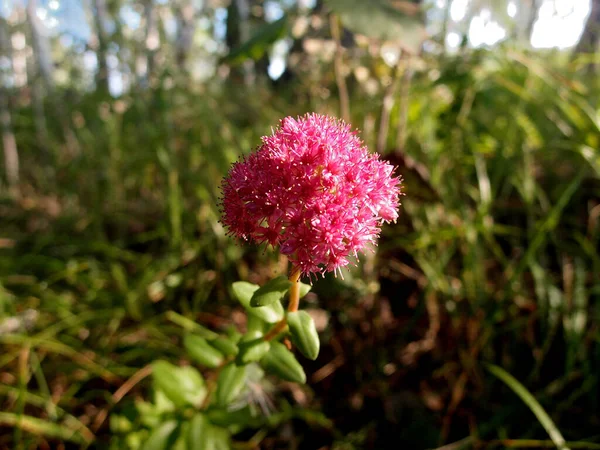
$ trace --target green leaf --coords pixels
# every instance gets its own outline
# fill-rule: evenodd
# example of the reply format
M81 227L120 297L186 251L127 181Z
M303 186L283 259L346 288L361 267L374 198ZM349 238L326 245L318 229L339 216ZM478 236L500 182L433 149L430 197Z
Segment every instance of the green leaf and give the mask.
M274 323L280 321L284 316L284 312L283 307L279 301L270 305L259 307L252 307L250 303L254 293L260 289L259 286L246 282L241 281L233 283L232 288L234 296L246 310L247 312L255 317L268 323Z
M219 426L226 427L234 433L238 432L246 428L259 428L263 423L260 417L253 414L252 410L248 405L239 409L231 410L224 408L212 408L207 411L207 416L211 423Z
M148 428L154 428L163 422L163 415L164 411L160 411L159 408L152 403L140 401L135 403L136 411L138 412L141 424ZM175 407L171 401L167 399L165 394L161 391L156 389L154 393L156 397L159 393L173 408L169 412L173 411Z
M183 391L185 392L185 397L188 403L195 406L201 405L206 396L207 393L203 377L194 367L188 366L183 367L179 367L176 374Z
M189 447L187 443L187 437L189 433L190 423L188 422L182 422L177 434L177 438L171 448L173 450L189 450Z
M270 46L278 40L283 38L287 33L287 19L285 14L281 19L261 26L252 37L238 47L231 50L224 60L232 64L239 64L248 59L258 60L264 56L268 50Z
M219 337L209 342L211 346L212 346L218 350L226 356L235 356L238 352L238 348L236 344L229 339L225 337Z
M210 425L205 416L200 413L196 413L192 418L189 423L187 435L187 440L188 450L203 450L207 448L205 443L206 431Z
M159 389L155 389L153 407L157 414L161 415L167 413L175 411L176 407L174 403L169 399L163 391Z
M318 356L320 348L320 340L312 317L305 311L288 312L287 321L290 331L292 341L302 354L311 360L315 360Z
M284 276L279 276L258 289L254 293L250 302L250 306L255 307L260 307L273 304L280 301L289 289L292 283Z
M246 334L251 332L256 334L257 332L262 334L266 333L268 329L270 329L273 325L268 323L252 314L248 313L246 324L247 332Z
M165 361L158 360L153 363L153 378L156 389L161 390L177 407L183 407L187 405L200 406L206 395L206 389L203 378L197 370L192 367L177 367Z
M232 284L232 289L233 293L236 298L244 307L249 306L250 300L255 292L261 287L258 285L243 281L239 281Z
M223 354L207 342L207 340L199 336L193 335L185 335L183 343L185 348L189 356L196 362L210 368L216 368L223 362L224 358Z
M293 354L286 348L284 344L277 342L272 342L270 351L264 356L260 362L267 372L275 374L284 380L300 383L306 383L306 376L302 367Z
M171 421L164 422L152 431L148 439L143 443L142 450L170 450L176 438L175 433L178 423L174 420L169 420Z
M160 361L160 360L153 363L153 368L152 372L155 388L165 394L170 401L177 406L181 406L187 404L185 394L180 388L178 376L176 375L177 367L165 361Z
M230 440L229 433L225 429L212 425L203 414L197 413L190 421L187 437L188 450L226 450L230 449Z
M222 369L217 382L216 395L216 402L218 406L226 406L237 397L245 386L246 378L246 366L238 366L232 363L230 363Z
M111 434L123 434L128 433L133 431L133 425L130 419L126 415L122 415L112 414L109 419L109 427Z
M206 448L208 450L231 450L230 434L226 429L218 427L211 425L208 429L207 438L208 444Z
M300 285L300 289L299 298L302 298L308 294L312 288L312 286L301 282L299 282Z
M426 36L423 18L417 10L412 14L393 6L391 0L326 0L326 4L339 16L344 26L353 32L377 39L399 41L406 48L415 53L420 49L421 44Z
M225 331L226 334L228 339L232 342L237 345L237 344L240 340L242 336L242 332L241 334L234 326L229 326ZM237 353L237 349L236 347L236 351Z
M269 351L270 343L264 340L261 332L257 331L253 331L246 334L239 343L239 352L236 359L236 365L244 365L249 363L258 361Z
M168 320L190 332L192 332L197 335L200 335L205 338L210 339L214 339L218 337L218 334L204 327L192 320L173 311L168 311L165 315Z
M530 409L547 432L556 447L560 450L568 450L565 440L561 433L550 417L531 393L516 379L510 374L500 367L490 364L485 364L487 370L502 381L515 392Z

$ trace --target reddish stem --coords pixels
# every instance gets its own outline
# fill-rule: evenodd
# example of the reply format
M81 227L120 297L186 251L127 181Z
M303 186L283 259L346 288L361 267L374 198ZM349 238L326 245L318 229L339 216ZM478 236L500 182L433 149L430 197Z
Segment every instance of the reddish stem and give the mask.
M301 271L299 268L293 267L289 277L289 280L292 284L289 290L289 297L288 312L295 312L298 310L300 297L300 283L299 283ZM269 341L276 337L280 333L284 330L287 324L285 316L283 319L274 325L264 337L264 341Z

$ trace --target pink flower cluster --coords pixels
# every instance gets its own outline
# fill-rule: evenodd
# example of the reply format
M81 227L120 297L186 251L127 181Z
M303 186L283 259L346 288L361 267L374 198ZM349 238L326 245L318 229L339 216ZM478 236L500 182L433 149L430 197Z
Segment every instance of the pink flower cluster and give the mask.
M282 120L278 129L270 136L262 137L263 143L258 150L243 160L234 164L222 185L222 221L232 235L280 247L280 251L306 275L336 270L348 264L350 255L356 256L368 244L376 244L382 222L396 221L398 212L401 178L392 176L393 166L379 159L379 155L370 153L348 124L334 118L315 114L308 114L296 119L289 117Z

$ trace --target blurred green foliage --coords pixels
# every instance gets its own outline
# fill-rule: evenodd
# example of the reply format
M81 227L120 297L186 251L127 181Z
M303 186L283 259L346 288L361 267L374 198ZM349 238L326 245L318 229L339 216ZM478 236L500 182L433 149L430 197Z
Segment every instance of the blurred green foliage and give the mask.
M340 278L317 280L306 301L316 318L321 316L321 353L316 361L301 359L309 383L299 388L266 379L257 367L243 393L239 431L231 444L214 444L214 448L386 448L388 441L403 448L432 448L456 442L455 448L550 448L547 417L570 448L599 448L600 410L600 229L599 80L584 69L590 60L551 53L537 54L507 45L492 51L466 49L455 55L416 54L391 67L359 41L344 52L352 122L371 149L382 140L384 156L397 165L406 185L400 221L386 227L376 254ZM98 448L136 448L147 438L136 419L144 417L156 443L167 442L178 423L163 420L173 404L156 390L151 404L150 364L194 365L199 361L183 347L187 334L214 341L218 332L227 332L236 343L240 332L260 325L244 320L228 286L240 279L261 285L287 268L274 252L233 242L218 221L219 183L231 163L254 149L281 117L313 111L338 115L338 90L330 58L302 50L292 76L275 82L259 76L252 85L234 73L197 84L164 70L148 86L138 86L115 99L105 92L58 87L45 101L48 137L41 143L33 106L24 91L10 91L12 124L21 159L19 191L3 189L0 195L0 394L0 448L55 448L59 442ZM189 441L206 426L218 442L220 417L216 412L208 423L202 414L189 417ZM254 35L236 55L261 59L265 54ZM492 363L515 377L496 379L481 363ZM515 395L502 381L517 379L530 397ZM266 30L268 44L280 36L283 19ZM80 151L71 153L64 132L66 122ZM204 366L198 374L208 379L215 373Z

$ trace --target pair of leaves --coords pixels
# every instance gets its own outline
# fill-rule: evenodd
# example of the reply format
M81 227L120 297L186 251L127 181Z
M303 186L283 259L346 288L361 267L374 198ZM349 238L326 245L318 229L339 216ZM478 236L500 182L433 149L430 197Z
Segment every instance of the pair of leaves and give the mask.
M233 291L235 296L249 313L269 323L273 323L281 320L284 314L281 300L288 291L292 284L286 277L280 276L270 281L262 287L246 282L237 282L233 284ZM320 346L319 339L313 319L304 311L298 311L287 314L287 321L293 342L306 357L313 360L317 358ZM254 331L253 339L247 336L240 345L240 353L237 360L238 365L260 360L269 350L267 342L261 342L261 332ZM300 297L305 296L310 290L310 286L300 282Z
M260 428L263 424L262 418L254 412L251 406L247 405L239 409L223 408L211 408L206 413L210 422L217 426L225 427L231 431L234 434L246 428Z
M231 448L230 443L230 437L229 433L226 429L218 427L209 422L205 415L198 413L188 421L181 423L175 420L170 420L163 423L154 429L144 444L141 450L228 450Z
M273 304L282 300L284 296L291 286L293 284L284 276L279 276L270 281L254 292L250 301L250 307L261 307Z
M235 399L239 396L246 384L246 366L239 366L233 363L230 363L222 369L219 375L215 396L216 405L220 407L226 407Z
M176 432L178 427L178 422L175 420L170 420L163 423L154 429L152 431L150 435L143 445L142 450L163 450L171 448L177 438Z
M176 366L166 361L158 360L153 363L152 368L153 381L156 389L162 391L166 396L175 406L180 408L191 405L195 407L199 407L205 399L207 392L204 380L200 373L194 368L189 366L181 367Z
M265 341L260 332L249 332L240 343L240 352L236 360L236 365L244 367L244 366L253 362L257 362L269 372L287 381L302 383L306 383L306 376L302 367L292 352L287 349L282 343L274 341Z
M284 316L284 312L283 307L279 301L261 306L254 307L250 304L254 295L261 287L251 283L241 281L233 283L232 287L234 296L246 310L250 314L267 323L274 323L280 321Z
M244 365L261 360L270 348L270 343L264 340L262 332L255 330L248 332L240 341L239 348L240 350L235 361L237 365Z
M229 432L226 429L215 426L208 421L205 415L198 413L191 419L187 435L188 450L228 450L231 449Z
M230 448L230 438L229 433L226 429L218 427L209 422L203 414L197 413L190 421L182 422L176 420L156 421L156 426L142 447L143 450L183 449L188 450L226 450ZM187 406L200 407L206 397L207 392L203 378L197 370L192 367L179 367L164 361L155 361L153 365L153 379L158 399L162 395L177 408L181 409ZM246 374L246 368L230 364L225 366L219 377L216 393L216 401L218 405L226 406L239 395L245 384Z
M306 380L306 376L303 368L292 352L287 349L285 345L279 342L272 342L270 348L269 352L265 354L261 361L261 365L269 372L275 374L283 380L305 384Z
M267 316L266 310L260 309L269 306L273 308L279 313L280 310L277 304L281 301L290 288L292 284L285 276L278 276L261 287L247 282L237 282L233 283L233 292L238 301L251 313L257 315L256 311L253 312L251 308L260 311L259 318L271 323L280 320L283 316L283 310L281 307L281 317L271 322L260 316ZM299 282L300 286L300 298L304 297L311 289L309 285Z
M209 342L205 339L201 337L193 335L189 335L184 338L184 345L191 358L198 363L210 368L216 368L222 365L226 356L234 356L238 354L239 350L236 344L224 337L220 337ZM246 373L244 365L239 366L235 364L230 363L223 368L218 378L216 393L216 403L220 406L225 406L232 400L237 397L245 385ZM247 352L241 355L245 355L243 365L251 362ZM266 351L268 351L268 343L262 342L267 345ZM248 353L252 356L252 351ZM259 355L259 359L263 355Z
M209 368L216 368L222 364L224 360L224 355L213 346L209 344L207 340L197 335L188 335L184 337L183 344L189 356L196 362Z
M209 340L199 336L190 334L185 336L183 342L185 348L189 356L196 362L209 368L216 368L222 365L226 357L236 356L239 350L237 344L227 337L222 336Z
M318 356L320 348L320 342L314 321L310 315L305 311L298 311L294 312L288 313L287 320L291 336L292 342L304 356L314 361Z

